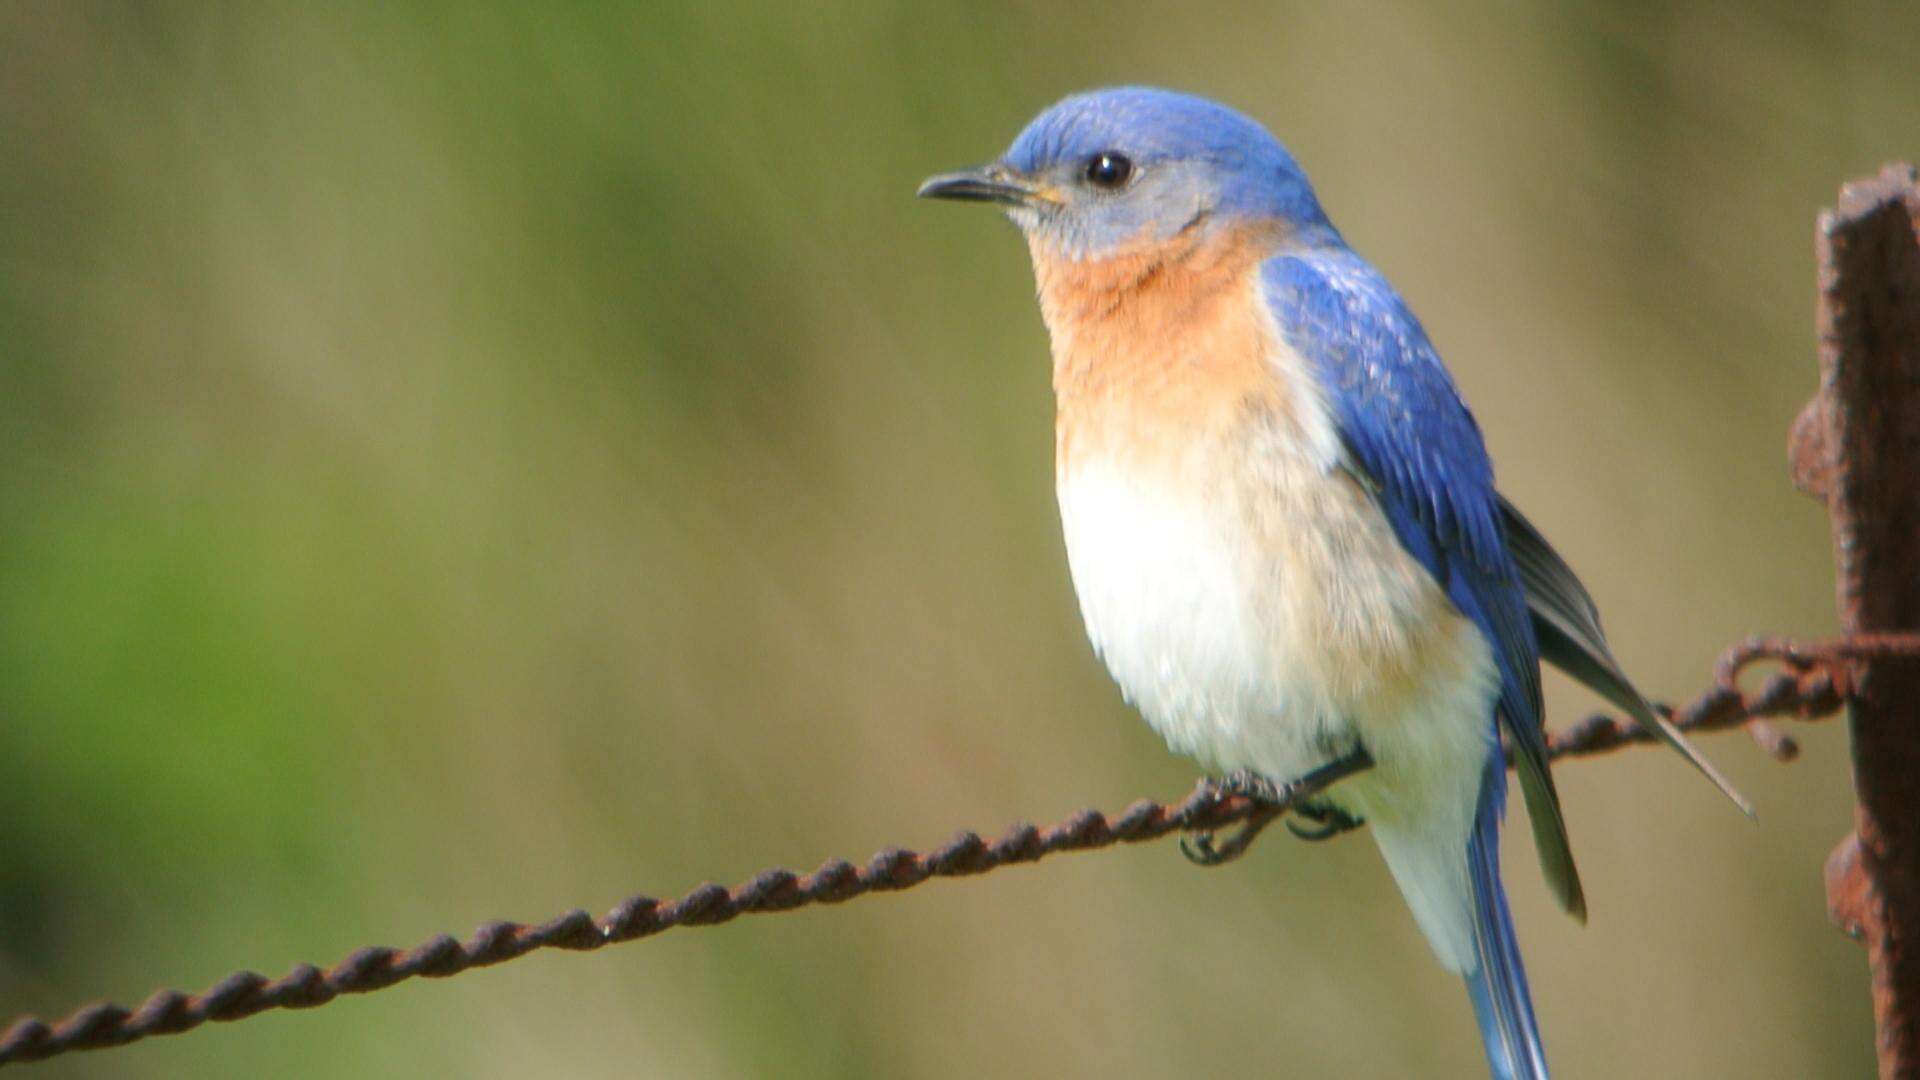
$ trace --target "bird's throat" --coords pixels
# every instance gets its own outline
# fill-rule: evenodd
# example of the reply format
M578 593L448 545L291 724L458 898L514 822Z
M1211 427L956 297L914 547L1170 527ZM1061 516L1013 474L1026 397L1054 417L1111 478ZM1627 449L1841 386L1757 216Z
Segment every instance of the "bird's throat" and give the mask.
M1275 329L1258 299L1259 266L1271 247L1253 237L1224 231L1140 245L1100 258L1065 259L1037 242L1031 245L1041 308L1051 336L1054 386L1058 411L1058 464L1064 471L1083 455L1140 454L1187 445L1249 408L1282 408L1267 363L1275 348Z

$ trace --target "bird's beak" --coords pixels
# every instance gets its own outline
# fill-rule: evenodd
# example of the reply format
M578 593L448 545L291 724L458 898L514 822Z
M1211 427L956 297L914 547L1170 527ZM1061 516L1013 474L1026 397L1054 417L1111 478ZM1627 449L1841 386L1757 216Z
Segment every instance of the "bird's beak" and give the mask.
M1004 165L992 164L985 166L932 176L922 183L917 192L918 197L995 203L1014 206L1030 206L1045 200L1044 194L1030 184L1024 182Z

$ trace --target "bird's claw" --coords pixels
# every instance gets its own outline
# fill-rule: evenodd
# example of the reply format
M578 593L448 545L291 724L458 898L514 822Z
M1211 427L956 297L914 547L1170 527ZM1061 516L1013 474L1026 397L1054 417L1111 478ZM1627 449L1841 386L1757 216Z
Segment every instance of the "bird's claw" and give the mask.
M1372 766L1372 759L1364 748L1357 748L1345 756L1318 767L1299 779L1281 782L1249 769L1240 769L1221 778L1202 778L1198 790L1216 800L1237 796L1256 804L1239 829L1223 841L1217 841L1215 830L1197 830L1180 840L1180 851L1189 861L1206 868L1237 860L1272 821L1291 811L1316 823L1320 827L1306 830L1287 820L1289 831L1303 840L1320 841L1361 826L1362 820L1330 806L1301 806L1299 801L1346 777Z
M1364 826L1364 820L1337 808L1324 806L1301 806L1293 808L1295 814L1315 824L1311 828L1300 825L1292 818L1288 818L1284 823L1290 833L1300 840L1312 842L1321 842Z
M1190 839L1184 835L1180 840L1180 850L1188 860L1201 867L1214 867L1236 860L1246 852L1260 832L1264 830L1279 813L1275 810L1264 810L1251 817L1235 832L1224 840L1217 843L1213 829L1195 832Z
M1214 843L1215 833L1210 829L1179 838L1179 847L1183 856L1196 865L1204 867L1213 867L1230 860L1233 856L1222 852Z
M1223 840L1217 842L1215 830L1202 830L1180 838L1180 849L1184 857L1201 867L1212 867L1233 861L1243 855L1260 833L1284 811L1288 797L1281 787L1266 777L1244 768L1221 778L1203 778L1198 786L1216 800L1239 796L1257 805L1238 830Z

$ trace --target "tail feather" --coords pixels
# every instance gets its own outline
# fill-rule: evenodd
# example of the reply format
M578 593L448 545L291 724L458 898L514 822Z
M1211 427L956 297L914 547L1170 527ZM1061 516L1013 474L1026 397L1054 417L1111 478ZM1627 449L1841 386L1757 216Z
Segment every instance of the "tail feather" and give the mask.
M1513 924L1500 877L1498 835L1504 775L1490 773L1485 783L1467 851L1474 909L1474 943L1478 963L1466 979L1494 1080L1544 1080L1548 1075L1545 1055Z

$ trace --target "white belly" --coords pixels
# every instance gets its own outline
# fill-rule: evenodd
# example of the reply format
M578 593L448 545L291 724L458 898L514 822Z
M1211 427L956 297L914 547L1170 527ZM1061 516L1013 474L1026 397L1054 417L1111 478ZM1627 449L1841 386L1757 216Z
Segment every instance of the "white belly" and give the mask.
M1215 488L1188 479L1136 478L1108 465L1084 462L1061 476L1058 491L1071 572L1090 639L1125 694L1172 747L1220 770L1250 768L1284 781L1364 745L1377 766L1330 791L1331 802L1368 820L1415 913L1447 966L1464 971L1472 958L1463 853L1490 741L1497 680L1487 642L1400 547L1375 506L1343 477L1268 459Z
M1219 769L1309 767L1328 756L1314 735L1332 735L1343 726L1315 687L1289 684L1284 664L1276 664L1288 628L1276 624L1277 609L1262 610L1246 571L1253 556L1245 536L1235 536L1194 500L1177 500L1094 466L1061 478L1059 497L1070 570L1089 637L1126 697L1174 749Z

